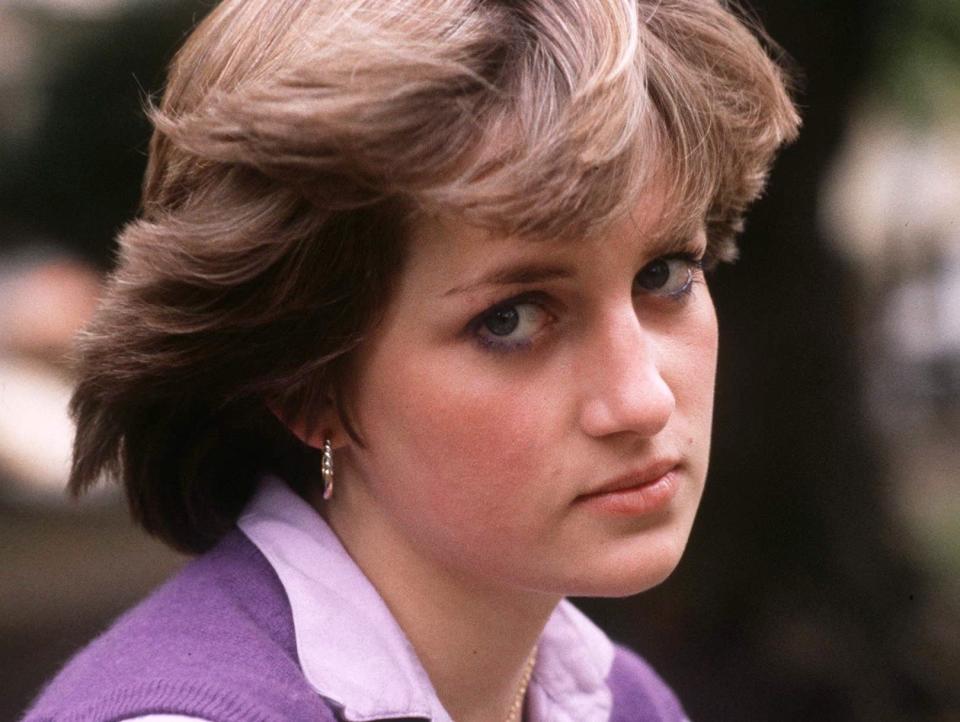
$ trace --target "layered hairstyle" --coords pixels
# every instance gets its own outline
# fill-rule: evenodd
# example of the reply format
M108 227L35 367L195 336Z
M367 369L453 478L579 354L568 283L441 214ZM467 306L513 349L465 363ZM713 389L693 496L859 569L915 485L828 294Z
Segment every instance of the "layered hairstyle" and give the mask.
M315 454L278 423L271 409L288 418L316 419L317 412L333 404L353 438L363 443L342 393L354 353L386 307L416 219L440 212L498 233L530 239L559 238L575 243L627 212L643 192L666 193L669 231L683 234L706 223L709 261L730 260L746 207L760 194L776 149L795 135L799 123L781 66L768 55L773 46L724 1L706 0L223 0L194 30L172 63L162 103L147 109L154 125L140 215L119 234L119 258L98 314L78 342L78 383L71 405L77 428L70 488L77 493L106 475L122 480L134 516L144 528L179 549L197 553L211 546L234 522L262 470L276 470L301 492L317 478Z

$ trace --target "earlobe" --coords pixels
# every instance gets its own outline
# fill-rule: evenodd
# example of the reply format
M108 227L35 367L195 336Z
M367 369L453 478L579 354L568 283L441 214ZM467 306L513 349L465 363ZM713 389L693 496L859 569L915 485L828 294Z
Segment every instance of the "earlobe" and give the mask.
M332 449L342 445L346 438L345 430L333 403L327 403L322 411L316 414L297 413L293 414L286 411L278 401L271 400L266 404L272 414L295 436L304 444L320 451L325 451L325 446L329 444Z
M285 410L278 401L267 401L266 405L277 420L304 444L321 452L322 497L325 502L331 500L334 492L334 478L335 474L333 452L335 447L344 445L347 435L334 404L328 400L322 410L312 415L301 412L293 413Z

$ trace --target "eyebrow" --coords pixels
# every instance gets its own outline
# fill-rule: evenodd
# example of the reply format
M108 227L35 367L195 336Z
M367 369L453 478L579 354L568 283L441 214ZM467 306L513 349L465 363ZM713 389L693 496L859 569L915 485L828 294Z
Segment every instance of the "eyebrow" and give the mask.
M519 265L513 264L493 269L480 277L463 285L452 288L443 293L444 298L464 293L488 286L496 286L515 285L542 282L552 280L569 279L575 277L575 272L570 266L542 263L524 263Z

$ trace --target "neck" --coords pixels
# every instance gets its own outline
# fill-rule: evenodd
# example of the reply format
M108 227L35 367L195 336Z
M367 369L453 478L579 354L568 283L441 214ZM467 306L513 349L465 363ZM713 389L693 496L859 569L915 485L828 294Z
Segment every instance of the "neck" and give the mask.
M358 514L340 520L335 508L326 507L325 515L347 550L377 589L413 646L441 702L451 717L459 722L488 722L506 719L517 697L531 653L548 618L559 601L558 597L480 583L465 578L409 548L400 534L386 533L381 525L357 524Z
M528 661L545 623L556 602L528 606L515 599L496 600L495 595L470 594L434 578L432 585L422 585L414 594L407 590L400 594L383 593L387 603L410 639L442 702L452 718L461 722L506 720L517 696Z

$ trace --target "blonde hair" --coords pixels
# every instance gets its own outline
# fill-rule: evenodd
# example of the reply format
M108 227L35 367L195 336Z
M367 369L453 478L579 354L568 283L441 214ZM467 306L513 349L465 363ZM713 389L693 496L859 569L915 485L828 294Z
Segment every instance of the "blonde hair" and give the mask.
M155 126L140 216L120 234L120 260L97 318L82 341L79 384L72 404L78 427L71 487L77 492L108 470L124 479L135 517L174 546L195 551L208 547L231 524L250 491L257 466L282 464L295 451L263 406L267 398L296 415L333 403L347 416L337 392L355 349L388 300L412 222L419 214L448 213L497 232L531 238L584 238L627 211L654 184L667 195L671 230L680 234L707 223L709 261L730 260L745 209L761 192L776 149L795 136L799 122L781 68L768 57L755 33L726 4L709 0L526 0L224 0L201 22L174 60L162 104L149 110ZM305 485L311 475L300 462L290 465Z

